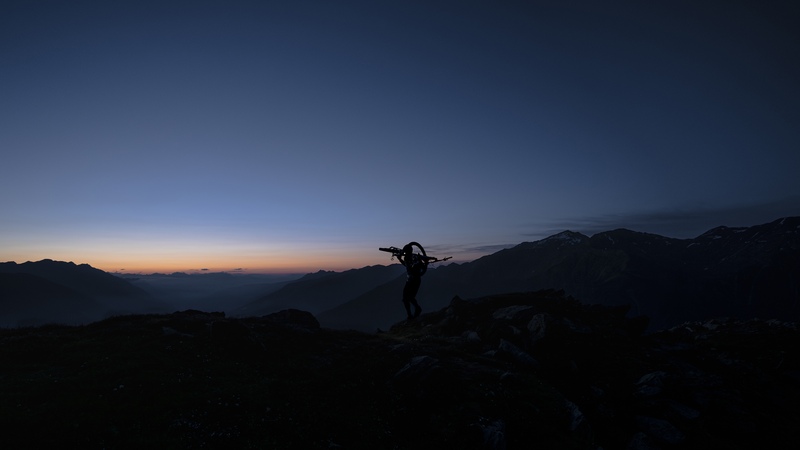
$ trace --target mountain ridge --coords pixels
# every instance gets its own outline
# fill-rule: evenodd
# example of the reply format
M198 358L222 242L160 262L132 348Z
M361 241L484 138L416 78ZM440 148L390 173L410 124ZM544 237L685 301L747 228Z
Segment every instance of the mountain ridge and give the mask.
M46 323L82 324L102 319L111 315L151 312L165 312L164 306L145 291L118 277L88 265L44 259L40 261L23 263L7 262L0 263L0 272L2 283L0 287L0 312L8 311L0 314L0 326L40 325Z
M716 227L692 239L679 239L622 229L598 233L590 237L568 230L538 241L525 242L466 263L435 268L425 276L418 297L423 308L436 309L443 307L452 296L473 297L510 292L536 291L542 289L564 289L568 294L585 302L612 305L631 305L634 314L651 316L651 329L663 329L685 321L707 319L721 316L774 318L791 321L800 321L800 288L794 274L800 273L800 217L784 217L762 225L734 228ZM392 316L388 309L392 307L388 290L375 289L352 300L365 308L371 303L386 305L387 311L372 306L373 316L353 316L359 312L344 303L317 316L324 325L354 327L366 331L387 327L402 311Z
M469 262L432 267L424 278L418 297L425 311L443 308L454 295L470 298L503 293L561 289L584 302L611 305L630 305L633 314L650 316L652 330L667 328L681 322L727 316L743 318L762 317L793 321L800 320L800 288L795 276L800 270L800 217L784 217L764 224L747 227L718 226L690 239L678 239L620 228L588 236L567 230L537 241L524 242ZM312 311L325 326L372 332L390 327L402 314L401 298L404 270L398 263L389 266L375 265L341 272L321 271L269 288L270 293L227 313L236 316L263 315L288 308ZM105 315L138 311L124 304L137 296L152 308L165 308L147 299L146 292L115 276L87 265L44 260L36 263L0 263L0 273L27 271L33 274L48 272L51 280L93 299L115 286L120 287L111 304L105 303ZM78 282L90 275L103 280L90 289ZM214 307L215 302L203 303L203 309Z

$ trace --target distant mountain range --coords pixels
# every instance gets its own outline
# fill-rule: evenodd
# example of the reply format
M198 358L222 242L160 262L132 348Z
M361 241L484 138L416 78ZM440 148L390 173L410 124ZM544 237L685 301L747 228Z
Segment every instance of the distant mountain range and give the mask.
M650 318L650 330L664 329L684 322L720 317L776 319L800 322L800 217L787 217L762 225L743 228L717 227L693 239L678 239L620 229L588 236L568 230L535 242L526 242L467 263L432 267L424 277L418 297L425 313L446 307L454 296L471 298L508 293L558 289L586 304L631 305L630 315ZM371 266L340 272L316 272L292 281L249 280L247 284L216 285L210 282L221 277L200 276L210 297L200 302L198 294L178 300L177 277L163 276L139 280L112 275L87 265L46 260L21 264L0 262L0 326L34 325L48 322L83 323L116 314L168 311L175 307L222 311L235 316L262 316L289 308L308 310L326 327L372 332L388 328L406 316L400 300L406 273L401 265ZM175 293L176 299L164 298L165 293Z
M18 264L14 262L0 263L0 327L33 326L51 322L70 324L80 324L95 321L114 315L151 312L165 312L169 309L145 291L120 278L85 264L77 265L71 262L47 260Z
M287 283L300 278L303 274L253 274L218 272L188 273L177 272L168 274L161 273L145 274L115 274L149 293L175 310L193 309L207 311L232 311L282 287Z
M666 328L683 322L725 316L740 318L774 318L791 321L800 321L800 217L787 217L766 224L743 228L717 227L693 239L677 239L622 229L586 236L580 233L566 231L536 242L526 242L464 264L452 264L429 270L423 279L418 298L426 312L444 308L455 295L467 298L504 293L559 289L583 302L610 305L631 305L631 314L649 316L651 330ZM302 306L316 315L323 326L371 331L385 329L404 318L401 295L405 277L401 265L368 267L339 273L334 272L320 273L298 280L234 313L239 315L262 314L274 312L302 299Z
M298 280L290 283L275 292L268 294L257 300L235 311L236 315L243 316L259 316L290 308L305 310L317 314L336 307L348 300L357 298L370 289L396 281L400 277L404 277L405 270L400 264L388 266L378 265L338 272L322 271L309 274Z

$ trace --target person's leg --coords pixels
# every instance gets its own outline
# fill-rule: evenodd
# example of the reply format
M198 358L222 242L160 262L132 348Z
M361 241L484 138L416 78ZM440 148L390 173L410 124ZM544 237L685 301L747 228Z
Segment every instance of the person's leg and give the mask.
M411 319L419 316L421 312L421 308L416 299L416 295L420 286L421 279L418 277L409 277L404 288L403 295L403 300L409 319ZM415 310L414 315L412 315L410 306L414 304Z
M405 298L403 298L403 303L407 313L407 316L409 319L413 318L411 311L411 305L410 301Z

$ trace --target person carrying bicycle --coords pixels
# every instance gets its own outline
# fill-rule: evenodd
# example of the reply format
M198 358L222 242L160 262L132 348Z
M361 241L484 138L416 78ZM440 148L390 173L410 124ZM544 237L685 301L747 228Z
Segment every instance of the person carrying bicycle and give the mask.
M409 320L416 318L421 314L421 308L416 299L416 295L421 284L421 278L427 270L428 260L421 255L413 253L413 243L410 243L403 247L403 252L397 256L401 264L406 267L407 273L407 280L403 289L403 295L402 300L408 316ZM411 308L412 304L414 307L414 312L412 316Z
M403 291L403 303L407 313L409 321L421 315L421 308L416 299L416 296L421 283L421 278L427 270L428 264L446 261L452 257L446 257L441 259L427 255L423 247L418 242L410 242L401 249L394 247L386 247L379 248L379 250L392 253L392 257L397 258L402 265L406 268L407 274L407 279ZM414 247L418 247L419 253L414 253ZM411 309L412 304L414 307L413 315Z

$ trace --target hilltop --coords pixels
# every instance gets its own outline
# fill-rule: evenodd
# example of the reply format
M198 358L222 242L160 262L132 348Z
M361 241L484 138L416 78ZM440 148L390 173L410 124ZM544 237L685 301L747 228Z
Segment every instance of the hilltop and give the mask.
M465 299L455 298L444 308L377 334L326 329L308 311L288 310L260 317L230 318L221 313L186 311L171 314L120 316L79 327L57 326L0 330L0 378L0 419L4 424L4 442L13 448L77 444L84 448L170 447L174 448L397 449L456 447L470 449L543 448L597 449L602 448L793 448L800 440L796 405L800 398L800 339L796 325L781 322L721 320L687 324L657 333L643 334L648 319L627 316L627 308L583 304L556 290Z

